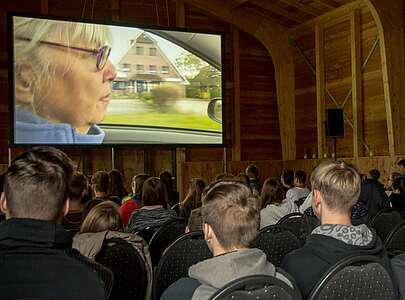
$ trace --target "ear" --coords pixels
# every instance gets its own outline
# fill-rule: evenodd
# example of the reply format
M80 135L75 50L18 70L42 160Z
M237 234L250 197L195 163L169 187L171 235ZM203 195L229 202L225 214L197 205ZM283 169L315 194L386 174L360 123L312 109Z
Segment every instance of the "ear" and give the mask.
M0 208L1 212L7 215L8 209L7 204L7 200L4 192L2 192L0 198Z
M209 224L205 223L203 225L204 238L207 242L208 241L212 239L212 228Z
M65 202L63 208L63 216L66 216L68 214L70 206L70 199L68 198Z
M185 233L189 233L190 231L188 224L185 229Z
M320 191L315 189L315 190L312 191L312 207L314 212L318 217L319 219L320 215L322 206L322 197L320 193Z
M35 76L31 66L27 64L19 65L19 71L16 75L15 84L15 96L17 100L18 104L27 106L33 104L33 88L35 80Z

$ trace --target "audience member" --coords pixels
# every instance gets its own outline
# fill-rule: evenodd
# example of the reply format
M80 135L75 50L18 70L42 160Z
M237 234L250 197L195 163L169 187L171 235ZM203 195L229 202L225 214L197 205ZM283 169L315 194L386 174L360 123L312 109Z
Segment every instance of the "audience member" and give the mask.
M306 197L307 197L310 192L310 190L309 189L305 187L306 179L306 173L303 171L299 170L294 172L294 179L293 183L294 187L290 189L286 192L286 199L294 203L300 199Z
M259 176L259 172L258 168L254 165L248 165L245 171L246 174L249 178L250 188L258 193L260 193L262 185L258 177Z
M368 219L370 220L374 217L376 213L382 209L390 206L389 199L383 188L376 184L375 180L369 179L364 180L366 181L361 182L361 190L359 198L359 201L364 203L366 205L368 213Z
M2 211L6 214L6 221L0 225L0 256L3 257L0 270L1 294L1 299L107 299L110 292L108 284L112 282L112 275L110 271L99 265L92 270L91 266L97 266L71 248L72 239L60 223L63 217L69 210L69 184L73 171L72 161L61 151L51 147L34 147L17 157L8 169L5 179L4 192L1 196L0 206ZM102 270L105 285L94 269ZM110 278L104 277L108 274Z
M282 186L283 192L285 195L289 189L293 188L294 178L294 171L287 169L283 169L280 178Z
M116 169L114 169L109 172L109 188L108 195L111 197L115 196L116 197L120 199L119 205L120 203L121 205L121 201L128 193L124 185L122 175L120 171Z
M298 212L298 208L294 202L285 199L282 187L280 182L275 178L269 178L264 182L261 193L261 197L263 202L262 207L263 207L260 212L260 228L270 225L276 224L280 219L286 215L294 212Z
M405 159L400 160L397 164L399 167L399 172L401 175L401 177L405 177Z
M141 209L135 210L132 214L128 227L128 232L137 232L142 230L148 227L158 227L162 225L167 221L171 219L175 219L177 215L175 211L170 209L165 209L162 205L160 181L159 178L152 177L154 178L149 178L144 182L142 190L142 205Z
M191 211L191 212L190 216L188 220L188 224L186 227L185 231L186 233L194 231L202 231L203 229L201 209L201 207L200 207Z
M379 179L381 175L380 171L377 169L373 169L369 171L370 178L372 181L373 179L375 183L381 188L385 190L385 188L383 184L379 181Z
M72 177L69 188L69 211L67 215L65 215L62 221L62 225L68 230L79 230L82 223L85 217L84 208L82 204L82 199L86 192L88 183L86 178L83 174L79 172L75 172Z
M145 174L140 174L133 177L131 186L132 190L132 193L128 199L123 198L123 203L120 208L120 211L124 228L128 225L131 215L133 211L140 208L141 206L142 189L144 181L149 178L149 175Z
M405 178L401 177L394 179L393 188L393 190L389 197L392 206L402 212L405 212Z
M343 258L355 255L372 255L381 258L385 267L389 270L389 261L384 247L379 237L365 225L353 226L351 222L351 212L353 205L357 202L360 192L361 179L356 170L343 162L322 162L314 171L311 176L312 192L312 206L316 215L322 224L314 229L303 247L287 254L281 266L295 278L305 299L307 298L316 283L328 269Z
M95 197L90 200L86 205L85 210L88 211L95 206L101 202L110 200L118 204L120 204L119 198L117 197L110 197L109 194L109 183L110 179L108 173L104 171L97 171L92 177L91 179L92 189L94 193Z
M276 271L275 266L268 262L266 255L259 249L251 248L258 231L260 217L256 205L258 201L250 189L240 182L221 181L212 185L203 198L202 213L204 233L204 237L214 257L195 264L189 268L189 278L182 278L171 285L162 295L162 300L173 299L179 300L186 299L207 299L221 287L238 278L250 275L268 275L277 277L291 285L289 280Z
M387 181L387 183L384 188L386 192L386 193L389 197L390 195L394 189L393 188L393 183L397 177L398 178L402 176L401 175L399 172L392 172L388 178Z
M97 261L97 255L99 255L103 247L107 242L107 240L119 238L127 242L133 246L134 250L138 252L146 264L149 285L147 291L147 296L150 296L151 292L152 276L151 259L147 244L141 237L135 234L123 232L122 220L119 211L119 206L115 203L111 201L105 201L92 208L86 217L80 229L80 233L75 236L73 242L73 248L77 249L80 253L93 260ZM118 276L120 274L114 274L116 282L113 289L112 296L113 299L120 299L124 298L119 296L126 293L116 289L121 289L122 282L119 281L123 279ZM126 259L123 257L117 257L117 264L121 260ZM108 245L112 246L115 242L108 242Z
M249 176L243 173L240 173L237 178L238 180L247 186L250 187L250 180Z
M193 178L189 187L189 189L188 193L183 202L181 202L180 216L186 219L186 220L190 217L191 211L202 206L202 201L201 203L202 193L206 185L204 181L205 180L203 180L199 178Z
M178 192L174 190L174 184L171 173L167 171L165 171L160 174L161 191L162 197L164 201L163 206L166 208L170 208L174 206L175 204L179 203L179 196Z

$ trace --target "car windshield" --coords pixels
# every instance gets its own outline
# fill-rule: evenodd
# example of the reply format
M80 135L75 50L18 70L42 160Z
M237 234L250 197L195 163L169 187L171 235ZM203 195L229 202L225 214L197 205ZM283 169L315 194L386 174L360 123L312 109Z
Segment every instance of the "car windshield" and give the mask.
M215 117L209 116L207 112L211 99L222 99L222 74L220 70L221 37L217 35L197 33L182 33L181 39L169 38L163 34L132 28L123 29L119 27L110 26L114 37L111 55L111 59L117 70L117 75L113 83L111 100L107 111L107 115L102 124L108 125L147 126L193 130L199 130L217 132L222 132L222 101L216 101L215 106L210 108ZM199 38L201 45L208 44L215 44L214 48L206 49L202 46L194 52L191 46L187 48L188 44L195 47Z

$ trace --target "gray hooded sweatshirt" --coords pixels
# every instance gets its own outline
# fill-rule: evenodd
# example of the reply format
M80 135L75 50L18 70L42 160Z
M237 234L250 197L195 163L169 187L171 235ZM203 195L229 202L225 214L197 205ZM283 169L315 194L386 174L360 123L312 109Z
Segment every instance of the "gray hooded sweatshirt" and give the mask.
M232 252L217 256L203 261L194 265L189 268L189 277L198 280L201 284L195 291L191 300L206 300L219 289L233 280L246 276L253 275L268 275L273 276L285 282L292 287L291 282L281 274L277 272L274 265L267 261L267 258L264 252L257 248L245 249Z

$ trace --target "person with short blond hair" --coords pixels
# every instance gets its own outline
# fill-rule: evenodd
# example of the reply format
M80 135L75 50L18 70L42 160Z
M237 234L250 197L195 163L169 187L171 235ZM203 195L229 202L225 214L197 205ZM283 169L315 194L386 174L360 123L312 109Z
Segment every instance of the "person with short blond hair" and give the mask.
M204 238L214 257L198 263L189 268L189 278L182 278L171 285L163 294L161 299L165 300L172 299L180 300L185 299L207 299L219 289L232 281L245 276L254 275L268 275L276 277L291 285L291 282L277 271L274 265L267 261L266 255L260 250L252 247L254 241L257 235L260 221L257 196L244 183L232 181L219 181L205 189L201 211L203 223Z
M369 228L364 224L356 226L352 225L351 220L352 208L359 198L361 182L360 176L355 168L343 162L337 161L333 162L323 162L314 170L311 176L312 194L312 209L322 224L314 229L303 247L286 255L283 260L282 267L295 278L304 298L308 297L315 284L329 268L342 259L354 255L370 255L379 257L386 268L389 269L389 261L384 246L374 230Z

